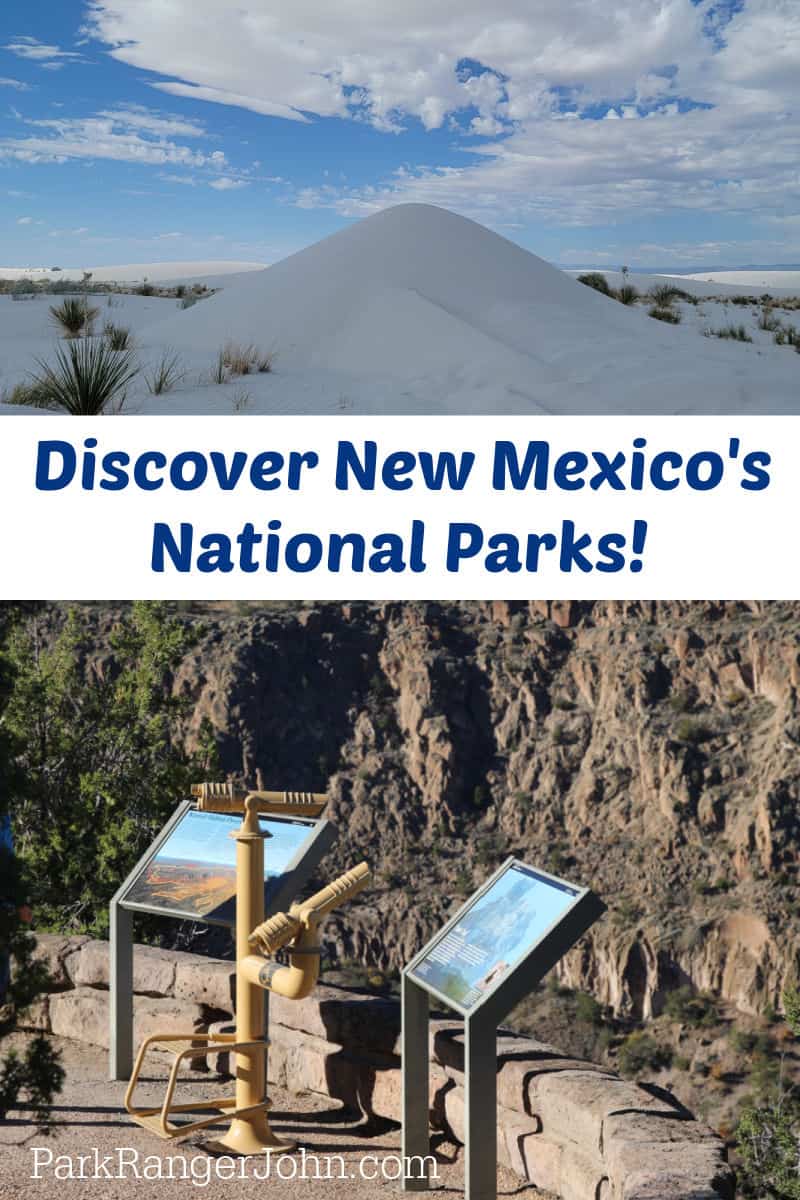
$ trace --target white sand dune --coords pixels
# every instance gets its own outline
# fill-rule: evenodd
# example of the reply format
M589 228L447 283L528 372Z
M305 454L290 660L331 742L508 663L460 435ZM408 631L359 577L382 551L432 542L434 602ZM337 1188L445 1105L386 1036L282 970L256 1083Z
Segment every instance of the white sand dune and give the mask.
M130 397L131 411L183 413L245 412L474 413L730 413L800 411L797 356L791 347L774 347L770 334L757 335L752 345L701 337L702 323L718 319L710 311L691 309L685 325L673 326L651 319L642 307L629 308L589 288L530 253L469 220L432 206L405 205L380 212L266 269L238 276L217 294L184 311L168 300L136 313L138 353L145 364L170 346L179 352L188 372L179 387L164 396L150 396L139 382ZM275 371L218 385L209 384L209 370L221 345L229 338L276 352ZM756 325L757 313L732 307L729 319Z
M153 283L192 282L205 282L210 278L228 279L232 276L263 269L263 264L246 262L206 260L202 261L143 263L95 267L54 269L41 267L0 267L0 279L17 280L27 278L37 281L81 280L85 272L90 274L94 282L141 283L146 279Z
M773 291L777 289L777 294L792 291L796 294L800 289L800 270L725 270L707 273L698 273L681 278L714 283L745 290L756 289Z

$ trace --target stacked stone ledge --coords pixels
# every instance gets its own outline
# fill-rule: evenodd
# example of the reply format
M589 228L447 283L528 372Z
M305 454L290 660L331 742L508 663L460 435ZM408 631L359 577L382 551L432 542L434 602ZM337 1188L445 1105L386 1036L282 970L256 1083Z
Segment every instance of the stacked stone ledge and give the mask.
M564 1056L554 1047L506 1032L498 1036L498 1158L525 1180L566 1200L727 1200L734 1196L734 1179L722 1140L666 1094L624 1080L607 1068ZM320 985L308 999L296 1002L270 996L269 1081L290 1091L310 1091L335 1099L378 1129L400 1119L401 1080L399 1051L400 1011L396 1002ZM232 1032L234 980L232 962L138 946L134 954L134 1045L154 1032ZM54 988L28 1014L27 1025L107 1050L109 1041L109 944L83 937L39 935L39 954L48 965ZM431 1022L431 1126L461 1142L464 1128L463 1042L461 1025L435 1020ZM216 1052L198 1066L228 1072L227 1053Z

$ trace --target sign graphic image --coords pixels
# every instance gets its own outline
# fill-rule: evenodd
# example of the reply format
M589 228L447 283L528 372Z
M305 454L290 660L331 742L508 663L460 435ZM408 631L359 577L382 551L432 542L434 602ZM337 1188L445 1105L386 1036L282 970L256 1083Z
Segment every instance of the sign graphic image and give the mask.
M196 920L219 919L230 916L222 910L231 905L236 891L236 843L229 835L242 825L239 815L199 812L190 808L134 881L122 899L124 904L137 905ZM271 835L265 842L265 882L282 875L311 835L315 822L300 818L262 818L260 827Z
M441 996L466 1010L471 1008L502 979L506 977L553 923L560 919L576 900L579 890L551 879L520 863L513 863L460 916L456 924L445 931L410 973L420 982L435 989Z

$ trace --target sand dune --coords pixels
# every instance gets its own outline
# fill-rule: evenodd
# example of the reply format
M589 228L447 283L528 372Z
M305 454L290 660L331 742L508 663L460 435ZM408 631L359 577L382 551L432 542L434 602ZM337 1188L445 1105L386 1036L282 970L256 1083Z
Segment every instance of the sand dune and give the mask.
M136 312L138 354L145 365L169 346L180 353L186 372L181 384L168 394L150 397L141 382L131 392L128 411L186 413L244 412L549 413L798 412L798 358L791 347L774 347L770 333L758 334L757 312L722 304L688 310L685 323L674 327L648 317L646 307L627 307L591 289L527 251L471 221L430 205L402 205L371 216L267 269L237 275L215 295L184 311L164 299ZM221 345L229 339L276 353L274 372L212 385L209 373ZM753 345L700 337L702 330L727 320L748 321L755 333ZM24 339L19 334L11 353L19 357ZM12 307L33 311L42 300Z

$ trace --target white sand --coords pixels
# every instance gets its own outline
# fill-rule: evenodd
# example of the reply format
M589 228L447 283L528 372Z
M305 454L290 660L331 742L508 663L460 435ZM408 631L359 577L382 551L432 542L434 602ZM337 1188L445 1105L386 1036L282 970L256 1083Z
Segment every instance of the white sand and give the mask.
M745 270L743 271L720 271L708 273L700 273L680 277L700 281L716 283L746 289L778 289L783 292L793 290L796 294L800 289L800 270Z
M169 394L150 396L141 376L131 391L126 411L149 413L640 413L800 412L799 359L793 348L774 346L771 334L757 330L758 309L707 301L698 307L682 304L683 324L674 327L649 318L645 307L625 307L473 222L432 206L404 205L377 214L265 270L235 276L219 293L183 311L171 300L127 296L107 315L135 330L138 356L145 368L169 346L180 354L187 375ZM48 298L15 303L5 296L0 312L1 390L25 375L35 357L52 356L54 333L47 320ZM229 338L276 352L275 371L214 385L208 377L219 347ZM742 322L752 332L753 345L702 337L702 331ZM800 313L787 313L786 321L800 327ZM648 284L638 275L631 280L640 290ZM705 295L707 284L687 285Z
M245 262L208 260L202 261L145 263L81 268L64 268L59 271L43 267L0 267L0 279L16 280L26 278L36 281L81 280L85 272L91 273L92 279L98 282L141 283L145 278L154 283L203 281L208 277L223 277L264 269L263 264Z

